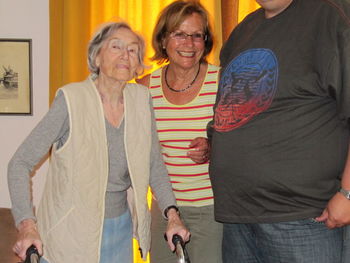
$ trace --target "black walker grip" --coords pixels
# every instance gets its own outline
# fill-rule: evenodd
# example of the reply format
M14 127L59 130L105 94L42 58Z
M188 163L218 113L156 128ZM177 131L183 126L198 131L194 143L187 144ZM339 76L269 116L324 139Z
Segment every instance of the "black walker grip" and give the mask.
M176 246L179 242L183 248L184 246L184 242L181 236L176 234L174 236L173 234L172 241L172 243Z
M175 251L178 257L178 263L190 263L190 260L187 251L185 247L185 243L180 235L175 234L172 238L172 241L175 247Z
M40 259L40 256L37 249L34 245L32 245L27 249L26 254L26 258L24 262L25 263L39 263Z

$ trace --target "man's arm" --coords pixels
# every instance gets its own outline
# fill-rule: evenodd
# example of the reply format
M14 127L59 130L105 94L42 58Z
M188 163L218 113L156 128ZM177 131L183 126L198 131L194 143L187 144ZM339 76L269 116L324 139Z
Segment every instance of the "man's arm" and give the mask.
M327 76L326 85L328 87L334 87L337 103L339 115L345 121L349 122L350 118L350 89L349 91L350 83L350 34L350 9L349 0L346 2L339 1L336 7L339 13L339 30L343 30L337 33L338 41L337 45L339 49L335 58L326 75ZM340 227L346 225L350 225L350 201L342 194L338 192L333 197L328 203L327 206L320 217L316 218L318 221L322 221L326 223L327 227L331 228ZM349 146L347 158L342 176L341 187L346 190L350 190L350 146Z
M315 219L321 222L325 222L328 228L341 227L345 225L350 225L350 201L344 195L339 192L338 191L328 203L327 206L320 217ZM350 142L349 145L348 154L342 178L341 187L346 190L350 190Z

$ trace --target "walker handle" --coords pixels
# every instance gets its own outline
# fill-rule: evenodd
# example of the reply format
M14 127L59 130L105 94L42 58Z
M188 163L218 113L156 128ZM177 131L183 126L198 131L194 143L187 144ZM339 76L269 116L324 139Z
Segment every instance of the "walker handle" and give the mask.
M24 262L25 263L39 263L40 261L40 256L37 249L34 245L32 245L27 249L26 254L26 258Z
M178 263L190 263L190 260L187 251L185 247L185 244L181 236L176 234L172 236L172 243L173 243L175 247L175 251L177 255L178 261Z

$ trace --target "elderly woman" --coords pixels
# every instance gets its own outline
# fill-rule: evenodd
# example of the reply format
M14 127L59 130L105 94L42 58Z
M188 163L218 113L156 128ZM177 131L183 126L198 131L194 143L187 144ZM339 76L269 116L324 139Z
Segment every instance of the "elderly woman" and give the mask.
M91 76L85 81L64 86L58 92L54 102L48 113L19 148L9 163L8 172L9 189L13 206L13 213L19 233L18 239L13 249L23 260L27 249L32 243L36 246L44 262L56 263L61 262L95 262L132 262L132 221L134 228L134 233L139 242L141 253L145 259L150 246L150 217L146 197L149 184L157 196L159 206L167 220L167 231L168 241L176 233L188 241L189 233L180 220L166 170L160 152L149 91L144 86L126 83L143 71L144 42L126 23L111 23L104 26L91 40L88 51L88 62ZM29 176L35 166L48 151L52 147L49 171L42 199L35 218L30 197ZM129 211L128 204L129 196L132 200Z
M218 84L218 74L219 68L206 62L206 57L213 48L213 36L209 26L207 10L197 1L175 1L162 11L155 27L152 44L155 51L154 59L160 63L168 62L170 63L137 81L148 86L152 95L157 125L158 133L162 147L163 155L181 214L183 220L191 232L191 239L187 246L191 262L212 263L221 262L221 251L222 225L214 221L213 194L209 178L207 156L202 154L205 148L206 125L213 115L212 108L215 100ZM162 240L162 233L167 227L161 219L161 212L156 208L152 208L152 235L151 258L152 263L175 262L175 257L170 252L165 250Z

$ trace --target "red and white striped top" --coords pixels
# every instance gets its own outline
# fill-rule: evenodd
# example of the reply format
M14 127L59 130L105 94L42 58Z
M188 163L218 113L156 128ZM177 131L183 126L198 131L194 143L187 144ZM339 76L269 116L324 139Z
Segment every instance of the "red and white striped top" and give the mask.
M162 68L155 71L151 74L150 81L150 87L156 119L158 133L166 166L168 170L173 189L179 206L203 206L213 204L213 194L208 172L208 163L202 164L196 164L191 159L186 156L191 141L197 137L206 137L206 128L207 124L213 117L213 106L215 102L216 94L218 86L218 79L219 67L209 64L203 84L199 93L192 101L184 105L175 105L169 102L164 96L161 85Z

